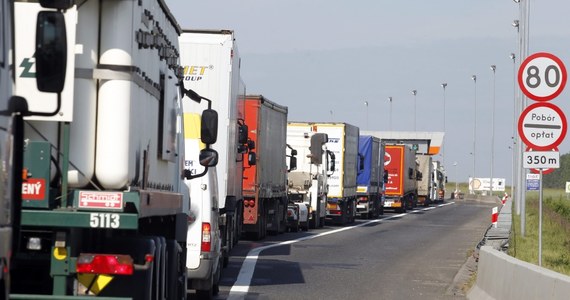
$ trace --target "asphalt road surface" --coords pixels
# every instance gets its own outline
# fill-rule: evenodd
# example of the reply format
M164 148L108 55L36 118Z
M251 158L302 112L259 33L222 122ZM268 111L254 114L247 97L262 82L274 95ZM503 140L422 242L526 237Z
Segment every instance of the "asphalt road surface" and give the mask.
M448 292L454 278L470 253L481 239L490 224L491 204L472 201L456 200L402 214L388 213L376 220L360 220L348 226L327 226L322 229L273 236L259 242L241 241L233 251L228 268L224 269L218 299L463 299Z

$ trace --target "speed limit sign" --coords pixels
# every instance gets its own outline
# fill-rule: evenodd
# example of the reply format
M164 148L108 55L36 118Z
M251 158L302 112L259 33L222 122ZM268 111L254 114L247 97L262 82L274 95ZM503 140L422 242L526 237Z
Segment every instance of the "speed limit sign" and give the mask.
M522 62L518 72L518 82L521 89L524 94L531 99L537 101L548 101L558 96L564 88L567 80L567 71L562 61L554 55L549 53L541 52L530 56Z

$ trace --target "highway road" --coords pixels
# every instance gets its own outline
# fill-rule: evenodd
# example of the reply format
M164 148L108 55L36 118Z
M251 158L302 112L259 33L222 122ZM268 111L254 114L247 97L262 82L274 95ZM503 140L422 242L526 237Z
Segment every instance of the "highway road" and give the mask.
M490 214L493 204L471 201L447 201L442 205L432 205L428 208L420 208L405 214L388 213L376 220L360 220L349 226L327 226L323 229L273 236L259 242L241 240L234 250L228 268L224 269L218 299L461 299L465 297L453 295L449 290L457 273L484 234L490 223Z

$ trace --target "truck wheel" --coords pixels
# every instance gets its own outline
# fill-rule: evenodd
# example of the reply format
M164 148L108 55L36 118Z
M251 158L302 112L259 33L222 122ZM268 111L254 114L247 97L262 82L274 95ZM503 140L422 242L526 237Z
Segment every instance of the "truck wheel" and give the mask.
M294 226L291 227L291 231L294 232L298 232L299 230L299 223L297 220L294 225Z
M212 289L206 290L196 290L196 295L198 299L206 299L208 300L213 299L214 294L213 293L213 287Z
M314 229L317 228L317 219L316 212L312 212L311 215L311 216L308 222L309 222L309 227L310 229Z

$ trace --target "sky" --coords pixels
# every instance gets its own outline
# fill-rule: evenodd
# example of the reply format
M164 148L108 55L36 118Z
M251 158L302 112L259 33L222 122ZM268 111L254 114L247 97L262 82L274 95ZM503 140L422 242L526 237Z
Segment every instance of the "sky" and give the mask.
M412 0L408 1L390 0L281 0L164 0L183 29L230 29L234 31L241 58L241 73L248 94L261 94L275 102L288 107L288 119L292 121L345 122L358 126L362 130L387 131L445 131L443 150L434 158L444 162L449 180L467 182L469 176L491 177L502 178L510 185L512 176L513 127L518 118L514 113L515 91L520 90L514 81L519 62L509 57L512 52L518 55L517 29L512 26L513 20L519 19L519 5L512 0ZM548 52L558 56L565 64L570 63L570 28L567 21L570 4L568 0L531 0L529 53ZM570 115L568 88L551 102ZM559 147L561 154L570 152L570 141L566 138ZM474 126L476 145L474 161L473 150ZM490 69L491 64L496 66L495 73ZM476 82L471 79L473 74L477 76ZM415 98L411 90L417 90ZM447 83L445 90L441 83Z

